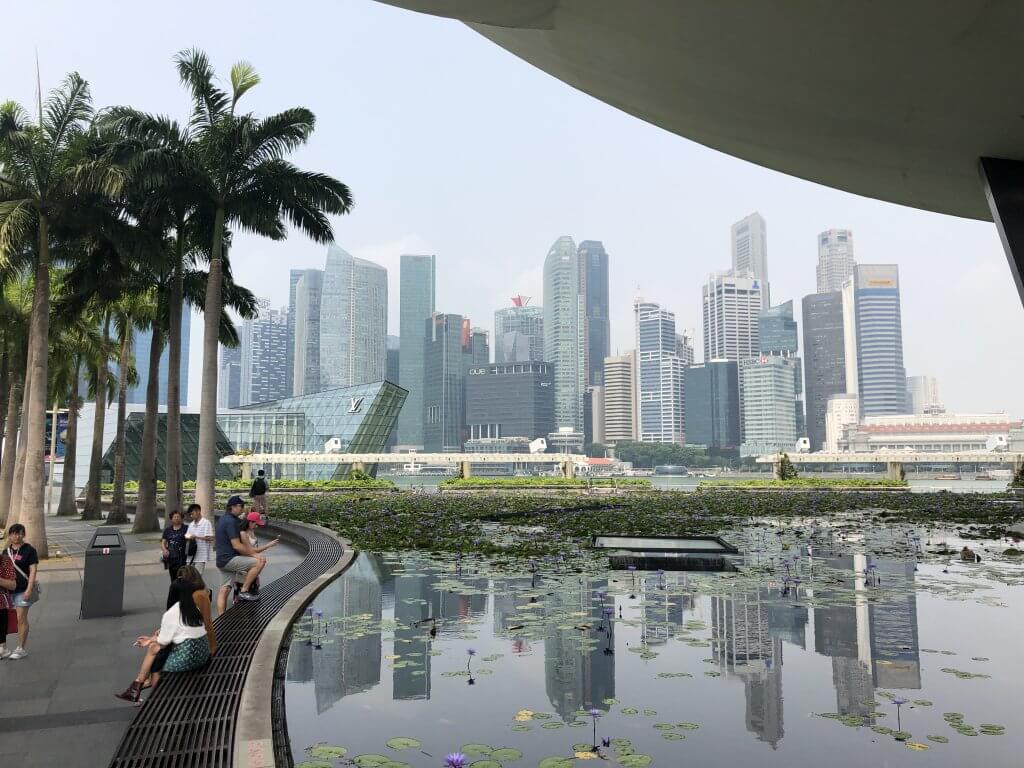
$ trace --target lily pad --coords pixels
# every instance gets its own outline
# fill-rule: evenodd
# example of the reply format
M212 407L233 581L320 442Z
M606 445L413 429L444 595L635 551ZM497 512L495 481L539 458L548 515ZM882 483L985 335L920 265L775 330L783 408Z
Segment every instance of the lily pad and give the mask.
M905 743L907 748L913 751L924 751L929 749L929 745L919 742L909 742L909 741Z
M701 727L699 724L691 722L682 722L676 724L677 728L688 730L695 730Z
M334 765L330 762L319 760L307 760L295 765L295 768L334 768Z
M651 764L654 760L649 755L641 754L631 754L618 757L618 763L626 768L645 768Z
M662 738L666 740L676 741L686 739L685 735L679 733L667 731L662 733Z
M339 746L327 744L318 744L308 747L305 751L310 757L322 760L330 760L343 757L348 752L347 748Z
M483 755L488 756L493 752L493 748L485 744L473 743L466 743L468 744L463 744L460 751L467 755Z
M547 722L542 725L542 728L551 730L558 729L565 727L563 723L559 721L550 721L552 722Z
M911 732L904 731L895 731L891 734L895 740L904 742L909 740L912 736Z
M352 761L361 768L381 768L395 762L391 758L384 755L372 753L357 755Z
M519 723L511 726L511 731L522 732L527 732L532 730L532 726Z
M625 707L620 710L623 715L635 715L639 713L638 709L631 707Z
M385 743L390 749L398 750L417 748L421 746L421 742L417 739L406 737L398 737L390 739Z
M503 768L500 762L488 758L471 763L469 768Z
M538 763L538 768L573 768L573 759L568 757L560 756L551 756L543 759Z
M518 749L507 747L502 747L492 751L490 755L491 759L502 763L513 762L519 760L523 757L523 753Z
M949 742L948 737L940 735L927 735L928 740L938 743L945 744Z

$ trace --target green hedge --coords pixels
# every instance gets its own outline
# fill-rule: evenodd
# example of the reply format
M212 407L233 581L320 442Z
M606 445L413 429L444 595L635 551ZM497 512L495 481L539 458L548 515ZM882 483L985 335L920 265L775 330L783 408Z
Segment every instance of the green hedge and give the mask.
M287 480L281 479L269 481L271 494L274 489L287 490L308 490L315 491L324 490L351 489L355 490L375 488L396 488L395 484L389 479L371 479L357 480L350 479L309 481L305 480ZM248 490L251 484L245 481L216 480L215 487L219 490ZM125 482L125 490L134 492L138 490L138 483L134 481ZM184 490L195 490L195 481L187 481L182 484ZM109 491L113 490L113 485L108 483L101 486L102 490ZM166 486L163 481L157 481L157 490L165 490Z
M907 487L908 483L904 480L890 480L882 478L827 478L800 477L788 480L770 479L738 479L734 480L726 479L704 480L699 483L698 488L782 488L786 489L815 488L835 489L852 488Z
M568 489L594 487L642 487L651 488L651 480L644 478L572 478L542 476L540 477L485 477L451 478L441 482L440 486L446 488L485 488L492 489L545 488Z

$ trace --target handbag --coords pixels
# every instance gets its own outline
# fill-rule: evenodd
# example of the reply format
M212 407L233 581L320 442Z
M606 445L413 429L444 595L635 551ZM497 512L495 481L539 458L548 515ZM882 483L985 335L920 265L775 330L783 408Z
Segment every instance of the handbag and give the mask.
M31 604L37 602L42 596L42 588L37 579L31 595L26 593L23 594L23 600ZM29 576L21 568L10 554L8 550L7 554L10 558L15 569L21 576L27 580L29 580Z
M6 609L7 617L6 622L7 626L6 633L9 635L17 634L18 628L17 612L13 609Z

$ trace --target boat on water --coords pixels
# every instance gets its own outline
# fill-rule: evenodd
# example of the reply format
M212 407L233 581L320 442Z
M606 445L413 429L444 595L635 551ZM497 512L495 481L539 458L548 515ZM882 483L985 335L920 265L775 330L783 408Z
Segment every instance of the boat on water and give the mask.
M962 479L960 475L956 474L937 474L934 479L939 480L958 480Z

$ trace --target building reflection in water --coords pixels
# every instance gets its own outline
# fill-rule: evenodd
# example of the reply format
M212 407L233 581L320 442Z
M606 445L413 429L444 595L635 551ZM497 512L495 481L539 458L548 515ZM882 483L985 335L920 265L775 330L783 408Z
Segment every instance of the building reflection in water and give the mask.
M609 707L604 701L615 697L615 655L605 651L609 648L614 649L614 623L603 620L601 600L596 596L608 588L608 581L581 579L577 585L569 585L544 599L549 630L544 641L546 693L553 707L565 722L575 720L577 711L595 709L607 712ZM607 603L610 607L614 601L607 597ZM576 625L565 628L570 621Z
M382 617L382 575L378 559L372 555L360 554L341 579L323 592L317 600L317 607L322 610L325 619L364 616L371 630L360 636L346 636L338 633L337 627L331 627L320 650L303 643L292 644L286 678L298 682L313 682L317 712L322 714L345 696L371 689L380 683L381 651L381 635L376 629Z
M392 669L392 695L395 700L429 699L431 683L431 631L437 618L433 597L435 593L432 587L436 580L434 576L424 574L400 575L394 579L394 616L398 625L394 631L394 652L402 659L416 662L411 666Z

